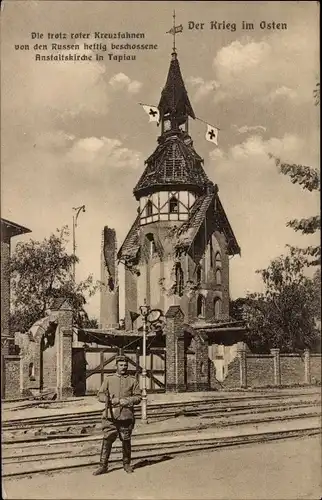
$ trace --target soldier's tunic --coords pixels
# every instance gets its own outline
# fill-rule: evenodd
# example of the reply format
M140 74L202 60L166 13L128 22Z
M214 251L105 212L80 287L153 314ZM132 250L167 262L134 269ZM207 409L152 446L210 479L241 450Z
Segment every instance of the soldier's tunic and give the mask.
M141 400L141 393L138 381L133 377L127 374L123 375L116 373L106 378L99 390L98 397L100 402L105 403L105 408L102 415L102 426L105 439L106 438L115 440L119 432L123 440L131 439L131 434L135 423L134 412L134 405L139 404ZM107 404L107 392L109 392L111 402L114 398L126 400L124 406L118 405L112 407L113 413L113 418Z

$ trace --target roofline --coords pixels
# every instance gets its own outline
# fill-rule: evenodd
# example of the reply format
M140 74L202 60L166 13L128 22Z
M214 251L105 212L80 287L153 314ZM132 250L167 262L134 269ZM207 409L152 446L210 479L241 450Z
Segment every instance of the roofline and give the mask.
M12 234L11 235L12 237L21 234L23 234L32 232L30 229L18 224L3 218L1 218L1 224L8 226Z
M193 184L183 183L181 184L170 183L168 184L155 184L137 189L135 188L133 189L133 193L137 201L141 197L155 192L166 191L185 191L189 190L191 192L196 192L201 195L204 194L205 189L204 186Z
M235 247L236 251L233 253L229 252L230 255L240 255L241 251L241 250L236 238L231 226L228 218L221 202L219 196L217 192L217 198L216 198L219 204L219 206L223 214L228 227L228 230L231 234L232 239L235 245ZM231 243L228 240L228 250Z
M140 214L138 214L136 218L128 232L120 248L117 253L117 259L120 261L122 257L122 252L124 245L124 244L129 236L133 228L139 223L140 219Z

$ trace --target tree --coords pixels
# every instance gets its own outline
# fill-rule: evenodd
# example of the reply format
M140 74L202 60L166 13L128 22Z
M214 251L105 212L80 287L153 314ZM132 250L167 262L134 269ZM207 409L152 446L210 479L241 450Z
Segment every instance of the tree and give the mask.
M311 191L309 192L320 190L320 178L317 169L311 167L298 164L292 164L284 163L278 158L271 154L269 154L270 158L273 158L277 167L279 168L281 173L290 177L292 183L294 184L298 183L302 188ZM299 219L294 219L288 222L287 226L292 228L296 231L300 231L304 234L312 234L320 229L320 215L316 215L311 217L298 220ZM297 252L299 256L305 257L305 264L308 266L318 266L321 262L321 251L320 246L309 246L305 248L292 247L293 253Z
M320 103L320 82L319 82L315 84L317 85L316 86L313 92L315 104L316 105L318 106Z
M315 349L318 344L320 335L317 321L320 317L320 291L319 270L311 280L303 272L306 266L306 259L290 248L290 255L275 258L266 269L257 271L262 277L265 288L265 292L249 295L243 308L249 330L246 341L251 349L261 352L269 352L270 348L276 347L285 352L292 352L301 351L306 348Z
M299 184L302 188L311 192L320 190L320 178L318 170L312 167L299 164L291 164L280 161L282 160L269 152L268 156L274 159L276 165L283 175L288 175L293 184ZM294 219L288 222L287 226L292 228L296 231L300 231L304 234L312 234L320 229L320 215L316 215L311 217L298 220L299 219ZM320 246L309 246L305 248L292 247L293 252L297 252L301 256L306 256L306 266L316 266L321 264L321 251ZM319 105L320 101L320 83L317 83L313 93L315 101L315 105Z
M31 240L24 243L18 243L11 259L11 291L12 299L11 330L25 332L31 327L34 322L45 316L46 310L50 308L53 300L58 297L65 297L70 300L74 313L74 323L81 327L85 325L89 319L84 307L86 303L86 295L92 296L98 288L91 275L79 283L75 283L72 276L73 263L78 262L78 258L68 253L66 249L69 234L67 225L42 241Z
M244 307L247 303L247 298L241 297L238 298L234 300L230 300L229 307L229 316L234 320L239 321L243 321L245 318Z

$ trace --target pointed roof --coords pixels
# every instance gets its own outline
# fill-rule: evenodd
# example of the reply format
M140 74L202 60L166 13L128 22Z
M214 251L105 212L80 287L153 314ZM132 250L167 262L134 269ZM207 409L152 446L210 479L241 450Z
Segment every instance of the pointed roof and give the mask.
M227 250L229 255L233 255L240 254L241 251L235 236L217 193L216 188L213 192L197 198L193 206L188 220L179 228L178 233L180 243L182 247L188 250L195 239L206 217L208 210L212 210L213 212L219 228L224 232L227 240Z
M164 134L160 143L152 155L144 162L147 166L133 191L137 199L156 190L168 189L189 189L200 194L204 193L206 184L210 182L202 166L203 160L194 150L192 140L188 134L178 130L175 134L172 130L168 135Z
M133 261L136 257L138 251L140 247L139 228L140 230L140 215L138 214L124 241L121 247L118 252L117 256L118 260L126 262L129 261Z
M180 67L176 52L173 52L166 83L162 91L161 98L158 107L159 108L161 120L164 115L168 114L179 117L185 116L189 116L194 119L195 115L190 102L184 83L181 73Z

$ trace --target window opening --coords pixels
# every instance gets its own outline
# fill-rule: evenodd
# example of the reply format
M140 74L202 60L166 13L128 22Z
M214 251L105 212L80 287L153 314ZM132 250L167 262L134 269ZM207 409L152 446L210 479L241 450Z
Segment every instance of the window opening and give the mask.
M222 306L222 302L220 298L216 297L214 301L214 315L215 319L219 319L221 315Z
M179 211L179 203L176 197L172 197L169 202L169 212L172 213L178 213Z
M152 215L153 213L153 205L151 201L149 200L146 206L146 216L148 217Z
M203 296L201 295L199 295L197 301L197 316L201 316L204 317L205 315L205 300Z

